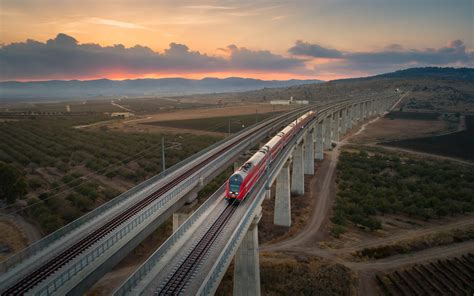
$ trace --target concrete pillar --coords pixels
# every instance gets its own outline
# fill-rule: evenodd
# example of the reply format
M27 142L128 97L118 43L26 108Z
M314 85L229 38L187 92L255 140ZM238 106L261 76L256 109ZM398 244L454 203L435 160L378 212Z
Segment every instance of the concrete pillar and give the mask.
M197 193L196 193L192 195L196 197L191 203L188 203L182 206L177 212L173 213L172 219L173 223L173 234L191 215L197 204Z
M330 116L324 119L325 124L325 128L324 133L325 131L324 138L324 149L331 149L331 145L332 137L331 139L332 129L332 116Z
M341 135L345 134L346 130L347 113L347 109L342 109L340 113L340 133Z
M335 141L339 141L339 111L337 111L332 114L333 118L332 121L333 125L332 134L332 139Z
M275 209L274 210L274 224L277 225L291 227L291 210L290 187L290 171L289 167L290 165L290 161L287 161L283 166L276 179Z
M347 109L346 107L345 114L346 112L345 119L345 132L346 132L350 129L349 126L349 122L351 121L350 112L350 107L348 107Z
M256 215L250 226L237 251L235 256L234 273L234 280L233 295L242 296L253 295L260 296L260 277L259 262L258 239L258 223L261 217L261 206L260 208L260 213Z
M315 174L314 173L314 127L313 129L307 132L305 136L305 140L304 145L305 145L304 154L304 174L311 175Z
M352 129L354 121L354 110L355 110L354 106L350 106L348 116L348 128L349 130Z
M265 190L265 198L266 200L270 200L271 198L271 188L269 188Z
M183 224L190 215L189 213L181 212L175 212L177 213L173 213L173 233Z
M323 122L317 123L316 126L316 136L315 155L315 159L322 160L324 157L323 137L323 136Z
M299 143L301 144L297 144L293 154L292 178L291 181L291 192L298 195L303 195L304 193L304 171L303 148L303 143Z

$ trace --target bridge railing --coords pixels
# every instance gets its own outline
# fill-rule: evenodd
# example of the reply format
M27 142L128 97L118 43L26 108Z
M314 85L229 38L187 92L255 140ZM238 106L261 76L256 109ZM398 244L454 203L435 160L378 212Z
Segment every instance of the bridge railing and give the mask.
M160 246L158 250L151 255L147 261L140 266L122 285L119 289L114 292L114 295L120 296L125 295L130 292L132 288L138 284L153 268L155 265L183 236L218 198L222 198L225 187L224 183L220 188L197 209L167 240Z
M156 201L140 212L133 216L103 241L96 244L94 248L68 266L68 268L58 272L50 282L39 289L37 294L42 295L50 295L55 292L73 277L92 263L115 245L123 238L133 231L137 231L138 226L146 227L141 224L150 217L154 217L158 214L157 212L169 204L172 199L176 201L187 193L189 189L195 187L198 183L200 178L205 174L200 173L206 170L209 164L202 168L194 175L189 177L172 191ZM219 167L229 160L236 151L249 144L242 142L223 153L212 165Z
M21 251L9 257L2 262L0 262L0 272L4 272L19 263L44 249L59 239L67 235L79 227L85 224L95 218L100 216L114 207L125 201L129 198L139 193L151 190L157 183L173 173L194 161L197 161L197 159L227 142L232 140L254 129L268 121L283 115L278 114L258 124L250 126L236 133L231 136L219 141L195 154L190 156L166 170L160 173L132 188L93 210L87 213L70 223L66 225L40 240L32 244Z

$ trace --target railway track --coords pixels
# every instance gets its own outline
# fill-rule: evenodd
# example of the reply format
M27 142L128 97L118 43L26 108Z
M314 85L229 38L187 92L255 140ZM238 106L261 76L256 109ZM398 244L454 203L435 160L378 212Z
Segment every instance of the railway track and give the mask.
M162 284L157 292L158 295L181 295L186 286L186 284L192 276L196 266L202 261L207 252L219 235L229 219L230 219L239 205L234 201L226 206L226 207L199 241L186 258L179 266L175 272L170 276L164 284Z
M117 215L103 225L51 259L38 268L37 268L22 279L4 291L1 295L23 295L42 281L83 252L100 239L115 229L120 225L147 206L184 180L219 156L239 143L254 134L254 132L243 136L243 137L227 145L195 166L177 177L150 195L136 203L126 210ZM267 127L282 118L278 117L261 126L257 131ZM289 114L300 112L301 111L294 111Z

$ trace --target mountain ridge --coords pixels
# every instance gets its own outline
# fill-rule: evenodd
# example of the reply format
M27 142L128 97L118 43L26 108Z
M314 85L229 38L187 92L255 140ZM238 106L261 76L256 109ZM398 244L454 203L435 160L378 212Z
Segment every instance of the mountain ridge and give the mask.
M208 77L201 79L191 79L175 77L157 79L149 78L118 80L113 80L105 78L90 80L56 80L34 81L23 82L21 81L8 81L0 82L0 98L7 99L40 99L44 98L51 99L61 99L86 98L116 96L160 96L227 92L248 91L269 88L276 88L307 84L320 83L322 80L300 80L296 79L284 80L264 80L249 78L232 77L224 78L218 78Z

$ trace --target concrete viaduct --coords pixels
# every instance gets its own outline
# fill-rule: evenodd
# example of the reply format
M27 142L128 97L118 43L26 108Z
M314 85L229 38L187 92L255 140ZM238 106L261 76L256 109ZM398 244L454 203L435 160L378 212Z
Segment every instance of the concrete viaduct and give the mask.
M162 223L173 215L174 233L135 273L130 276L114 294L119 295L156 293L163 294L192 294L209 295L215 292L231 261L235 256L234 295L260 295L258 254L258 222L261 217L261 202L270 196L270 188L276 181L275 209L274 224L286 226L291 226L291 193L304 194L304 174L314 174L314 159L322 159L324 150L331 149L332 143L338 141L339 137L359 122L388 110L399 98L398 94L389 93L368 98L359 98L309 106L277 116L246 129L206 149L124 193L114 199L9 258L0 264L0 292L4 295L30 294L37 295L81 295ZM196 199L196 193L218 174L238 159L241 155L266 138L275 134L283 127L308 110L315 110L318 117L300 131L275 160L244 202L231 210L223 199L224 191L223 186L190 216L179 209Z

